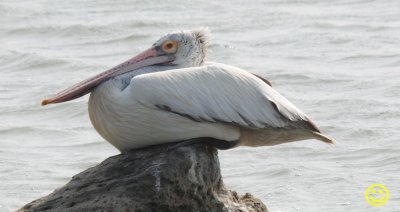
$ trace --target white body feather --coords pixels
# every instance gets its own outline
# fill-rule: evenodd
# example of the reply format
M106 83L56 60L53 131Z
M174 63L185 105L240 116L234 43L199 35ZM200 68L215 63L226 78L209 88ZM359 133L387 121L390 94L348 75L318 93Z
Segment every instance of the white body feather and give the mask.
M239 141L239 145L257 146L272 145L297 140L316 138L331 143L324 135L322 139L317 129L313 130L314 125L310 122L307 116L262 80L244 70L222 64L214 63L206 66L187 68L144 74L133 77L130 84L123 91L118 84L119 80L112 79L100 85L92 92L89 103L89 112L92 123L98 132L109 142L122 151L163 143L171 142L200 137L211 137L227 141Z

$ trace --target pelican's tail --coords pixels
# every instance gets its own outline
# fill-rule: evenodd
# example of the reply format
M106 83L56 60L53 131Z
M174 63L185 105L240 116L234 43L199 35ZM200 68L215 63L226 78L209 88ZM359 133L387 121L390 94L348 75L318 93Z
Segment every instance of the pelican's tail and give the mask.
M334 146L335 144L335 140L324 135L318 132L313 131L312 134L313 134L315 138L328 144Z

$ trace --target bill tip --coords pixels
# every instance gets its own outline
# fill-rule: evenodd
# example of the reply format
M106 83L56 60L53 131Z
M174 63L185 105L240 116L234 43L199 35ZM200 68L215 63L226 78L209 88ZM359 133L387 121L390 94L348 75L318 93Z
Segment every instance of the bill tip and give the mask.
M48 104L49 102L49 100L48 99L44 99L43 101L42 99L41 105L44 106Z

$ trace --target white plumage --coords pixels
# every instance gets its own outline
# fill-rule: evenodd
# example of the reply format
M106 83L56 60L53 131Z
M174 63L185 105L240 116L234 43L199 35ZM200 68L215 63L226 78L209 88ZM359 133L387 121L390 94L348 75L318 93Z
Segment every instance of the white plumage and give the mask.
M267 84L257 77L241 69L222 64L214 63L211 65L143 74L133 77L129 85L122 91L115 83L120 82L110 80L99 87L92 93L89 104L90 117L95 127L103 137L122 151L163 143L171 142L200 137L210 137L227 141L238 141L238 145L258 146L275 144L276 136L272 142L267 137L244 141L241 137L244 131L247 139L249 130L256 131L260 133L271 133L271 129L290 131L295 126L301 131L301 135L307 138L319 138L313 133L307 133L313 130L318 133L317 129L313 129L307 116ZM291 141L292 139L279 138L278 140Z

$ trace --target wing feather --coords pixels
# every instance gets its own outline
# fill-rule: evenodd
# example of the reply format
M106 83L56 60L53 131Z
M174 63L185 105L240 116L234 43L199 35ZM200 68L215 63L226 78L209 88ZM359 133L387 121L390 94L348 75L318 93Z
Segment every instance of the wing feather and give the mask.
M277 128L291 126L309 129L313 131L319 131L306 115L276 91L267 83L259 77L238 68L218 63L213 63L206 66L178 69L167 71L140 75L133 78L131 82L130 94L137 101L149 107L160 109L184 116L196 121L219 122L234 124L242 127L256 129L261 128L272 127Z

